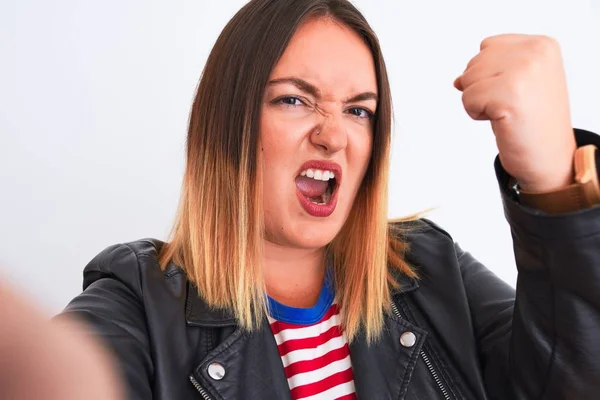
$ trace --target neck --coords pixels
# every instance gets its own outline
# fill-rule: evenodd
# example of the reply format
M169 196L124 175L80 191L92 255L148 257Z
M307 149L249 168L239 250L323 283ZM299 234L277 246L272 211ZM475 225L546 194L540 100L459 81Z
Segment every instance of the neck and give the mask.
M264 260L263 264L265 281L268 295L277 301L288 306L307 308L316 304L323 284L325 271L325 248L311 249L302 249L285 247L265 240L264 249Z

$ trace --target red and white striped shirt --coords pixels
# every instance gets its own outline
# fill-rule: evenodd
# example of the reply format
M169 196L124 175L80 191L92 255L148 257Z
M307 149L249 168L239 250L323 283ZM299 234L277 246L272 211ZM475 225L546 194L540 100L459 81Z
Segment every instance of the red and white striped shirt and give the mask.
M333 298L332 292L322 293L318 305L311 309L297 309L278 304L278 319L269 316L269 322L279 350L290 389L292 399L317 400L356 400L350 354L347 340L341 329L338 304L332 304ZM319 318L314 323L292 323L285 316L294 315L296 310L296 319L309 320L311 313ZM324 292L328 290L326 282Z

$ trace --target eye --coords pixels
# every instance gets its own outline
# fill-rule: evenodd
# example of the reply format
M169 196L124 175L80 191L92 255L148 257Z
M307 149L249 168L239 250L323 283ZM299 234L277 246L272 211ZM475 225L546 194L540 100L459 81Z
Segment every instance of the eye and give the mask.
M374 114L370 111L364 108L358 107L353 107L348 110L349 113L354 116L358 118L365 119L370 119L372 118Z
M285 96L279 98L275 100L276 103L280 103L289 106L293 107L303 105L304 103L299 97L291 96Z

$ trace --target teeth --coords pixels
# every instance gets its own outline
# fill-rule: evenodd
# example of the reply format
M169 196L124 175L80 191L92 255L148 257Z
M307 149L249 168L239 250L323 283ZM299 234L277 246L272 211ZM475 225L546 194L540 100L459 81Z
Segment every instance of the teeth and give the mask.
M313 179L323 181L327 181L331 179L335 178L335 176L334 172L327 170L312 169L308 169L303 171L299 174L302 176L306 176Z

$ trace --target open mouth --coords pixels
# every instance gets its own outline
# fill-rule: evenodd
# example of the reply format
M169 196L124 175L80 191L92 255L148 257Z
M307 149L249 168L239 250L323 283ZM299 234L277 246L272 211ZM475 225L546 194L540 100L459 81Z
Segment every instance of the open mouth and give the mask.
M337 164L331 163L319 163L311 162L309 167L304 166L295 180L298 196L301 204L308 213L314 216L328 216L334 211L336 204L336 196L339 185L341 174L341 169Z
M326 171L309 169L301 172L300 177L305 177L306 181L299 185L302 189L299 188L303 195L309 199L313 203L319 205L324 205L329 204L333 193L337 187L337 183L334 172L326 170ZM309 178L312 181L308 181Z

